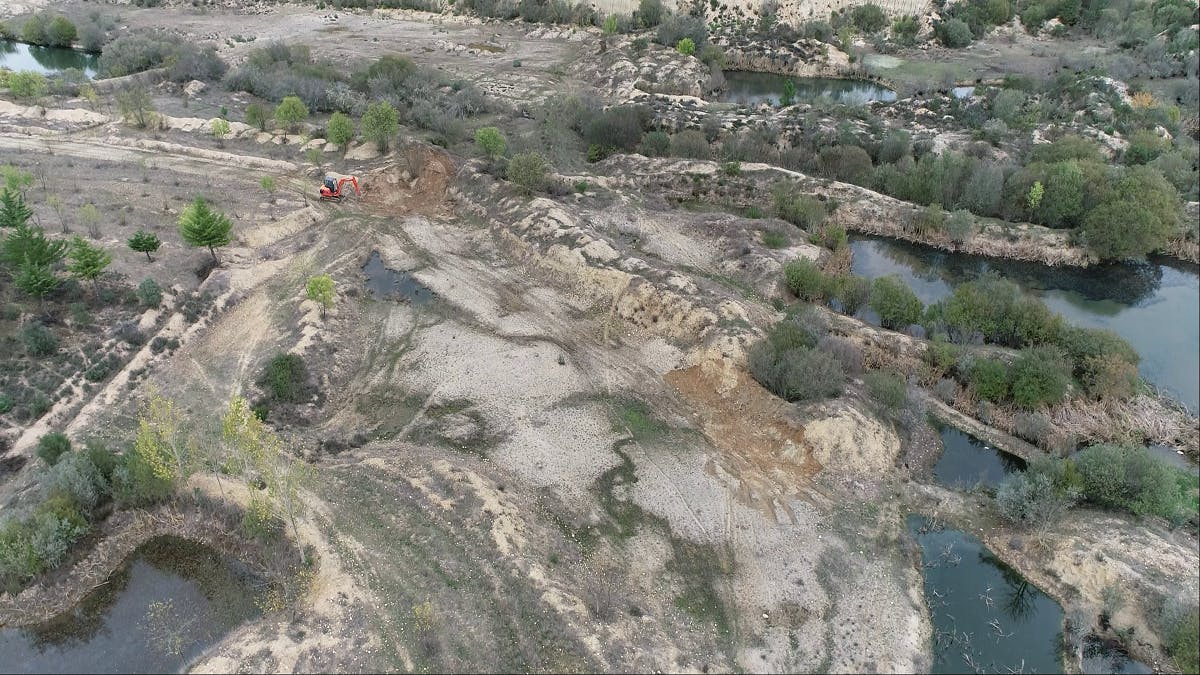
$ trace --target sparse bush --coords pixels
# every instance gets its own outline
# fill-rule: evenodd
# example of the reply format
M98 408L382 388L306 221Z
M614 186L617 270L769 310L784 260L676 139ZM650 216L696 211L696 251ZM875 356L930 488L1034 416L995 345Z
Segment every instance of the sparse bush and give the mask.
M107 498L109 493L109 482L102 469L93 460L95 453L85 450L64 453L51 469L44 474L41 480L41 487L44 498L51 498L56 495L64 495L70 498L82 514L90 520L94 520L93 513L97 506Z
M707 44L708 33L706 24L702 18L681 14L672 14L664 19L658 27L656 34L656 42L668 47L675 47L684 39L690 39L694 48L700 48Z
M827 215L825 204L817 198L799 193L796 186L788 184L778 184L773 191L773 200L776 213L779 217L807 231L815 231L824 221Z
M169 68L167 77L174 82L188 82L194 80L209 82L217 81L227 72L228 66L218 55L215 48L211 46L201 47L184 42L177 45L174 53L168 58Z
M265 106L259 103L252 103L245 109L245 123L262 131L266 131L268 123L271 118Z
M762 232L762 242L765 247L772 249L780 249L788 247L791 243L789 238L785 233L774 230L767 230Z
M959 209L954 211L946 221L945 228L947 234L953 243L960 244L966 242L974 233L974 219L969 211L963 209Z
M155 118L155 107L151 97L144 87L136 86L130 86L123 89L116 94L118 107L125 121L139 128L147 128Z
M873 281L869 303L871 308L880 316L881 326L897 331L919 321L923 307L921 301L902 279L897 276L878 277Z
M161 66L176 54L178 41L147 34L131 33L119 37L104 45L103 50L98 62L98 70L105 78L120 77L144 71Z
M784 269L785 283L789 290L800 299L812 302L821 300L824 296L826 284L825 276L816 263L807 259L797 259L786 264Z
M842 337L828 335L821 338L816 348L830 355L840 363L844 372L848 374L862 373L864 366L864 357L862 351L854 342Z
M680 132L671 136L670 151L671 156L695 159L708 160L712 158L712 149L709 142L702 131L693 129Z
M529 152L516 155L509 161L506 171L506 177L526 194L541 190L545 185L547 177L548 169L542 156L536 153Z
M1114 354L1105 356L1090 358L1082 364L1082 382L1088 395L1094 398L1104 400L1122 400L1130 398L1136 393L1140 383L1140 378L1136 365Z
M836 252L848 247L848 235L845 229L840 225L828 223L820 228L817 238L817 243L830 250Z
M20 339L29 355L35 357L43 357L55 353L58 348L58 341L54 334L45 325L35 322L30 322L21 330Z
M903 375L890 371L873 371L866 374L863 379L868 393L890 413L894 414L905 408L907 404L907 383Z
M840 394L844 386L844 375L840 363L830 354L804 346L782 347L784 341L768 339L753 346L749 353L749 367L756 380L774 394L789 401L806 401L834 397Z
M1014 417L1014 433L1019 437L1030 442L1041 445L1050 437L1053 431L1053 426L1048 416L1040 412L1019 412Z
M593 116L583 127L583 137L589 144L602 148L605 155L613 149L631 153L642 140L644 120L648 119L648 111L641 106L631 105L623 105L609 108Z
M62 455L71 450L71 443L69 439L66 435L59 432L53 432L44 435L39 438L37 446L37 455L46 462L47 465L54 466Z
M870 156L864 149L855 145L834 145L823 147L820 151L818 161L820 173L824 176L842 181L860 185L870 185L873 174L873 168Z
M961 355L961 349L955 345L939 339L933 339L922 355L923 361L930 366L934 373L940 376L951 372L958 362Z
M649 157L660 157L667 156L670 151L671 139L669 135L661 131L653 131L644 136L638 150L639 153Z
M1077 498L1076 493L1057 490L1049 476L1040 472L1026 471L1011 475L998 487L995 499L1000 515L1008 521L1036 530L1042 529L1057 522L1074 504Z
M494 161L503 156L506 150L506 142L504 137L496 127L481 127L476 131L475 138L476 145L490 160Z

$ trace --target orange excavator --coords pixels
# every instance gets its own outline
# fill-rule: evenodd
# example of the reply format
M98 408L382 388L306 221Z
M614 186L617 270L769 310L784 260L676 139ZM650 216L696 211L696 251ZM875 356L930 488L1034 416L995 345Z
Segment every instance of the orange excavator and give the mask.
M337 178L331 175L326 175L319 192L319 197L320 201L332 201L337 202L342 200L347 193L344 191L344 187L348 184L352 186L356 196L361 196L361 193L356 176L344 176Z

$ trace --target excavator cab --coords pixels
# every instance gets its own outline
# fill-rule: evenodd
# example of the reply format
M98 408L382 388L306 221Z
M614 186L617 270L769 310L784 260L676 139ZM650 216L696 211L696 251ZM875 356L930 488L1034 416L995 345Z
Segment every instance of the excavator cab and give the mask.
M348 182L353 188L355 196L361 196L361 191L355 176L345 176L337 178L331 175L326 175L319 192L319 199L322 201L340 201L346 194L343 190Z

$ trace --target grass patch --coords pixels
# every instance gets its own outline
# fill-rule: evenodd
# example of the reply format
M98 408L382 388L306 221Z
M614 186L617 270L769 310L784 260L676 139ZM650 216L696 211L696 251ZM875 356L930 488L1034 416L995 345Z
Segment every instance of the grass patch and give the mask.
M613 431L627 431L631 434L634 440L639 442L656 440L666 434L671 429L667 424L657 419L646 405L640 401L631 400L620 402L614 410L618 421L614 424Z

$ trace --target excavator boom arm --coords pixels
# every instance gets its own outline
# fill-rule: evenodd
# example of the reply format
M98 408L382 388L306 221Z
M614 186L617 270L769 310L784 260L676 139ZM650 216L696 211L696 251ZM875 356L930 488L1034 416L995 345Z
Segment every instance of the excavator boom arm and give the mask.
M340 179L337 184L337 193L341 194L343 186L347 183L351 184L353 186L356 196L361 196L361 191L358 184L356 176L348 176Z

